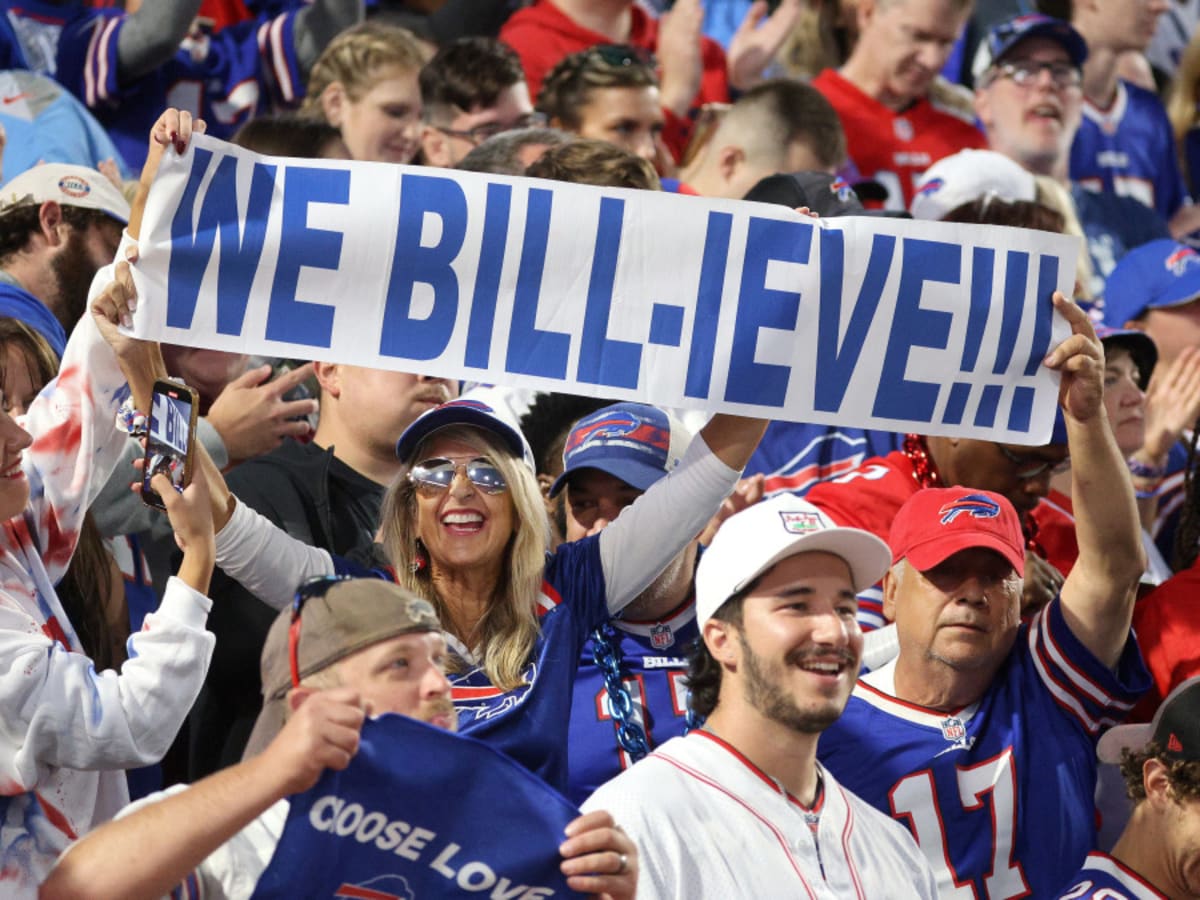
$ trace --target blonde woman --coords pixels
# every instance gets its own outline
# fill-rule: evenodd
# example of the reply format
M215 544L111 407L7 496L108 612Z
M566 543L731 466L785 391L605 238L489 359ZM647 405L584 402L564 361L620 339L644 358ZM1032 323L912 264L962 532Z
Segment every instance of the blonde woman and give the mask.
M328 45L313 66L302 111L304 115L325 120L339 130L352 158L356 160L409 163L419 151L422 126L422 106L418 75L427 58L426 50L410 32L393 26L369 22L344 31Z
M1195 197L1200 191L1200 115L1200 34L1198 30L1186 47L1171 85L1166 104L1168 116L1171 121L1182 166L1190 194Z

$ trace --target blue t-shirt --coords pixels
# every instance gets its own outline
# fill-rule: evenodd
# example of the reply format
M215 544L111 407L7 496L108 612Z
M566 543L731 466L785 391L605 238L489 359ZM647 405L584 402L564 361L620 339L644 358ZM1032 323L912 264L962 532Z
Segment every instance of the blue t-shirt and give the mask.
M1092 305L1099 316L1106 280L1115 266L1127 252L1150 241L1170 237L1166 222L1153 210L1137 200L1117 194L1087 190L1076 183L1071 185L1071 194L1085 237L1094 272L1092 292L1096 299Z
M671 738L683 735L687 728L686 648L699 634L695 621L694 600L690 596L686 604L658 622L612 621L613 638L609 641L620 656L620 676L634 708L631 718L643 728L650 751ZM594 635L588 638L579 663L570 715L568 799L580 805L601 785L616 776L635 762L617 741L618 722L614 717L603 670L596 658L597 644Z
M1129 638L1115 674L1093 657L1070 631L1057 599L1020 627L1014 648L985 695L972 706L948 714L903 702L861 681L842 715L820 738L818 757L847 789L910 828L938 878L943 897L1050 897L1076 872L1094 843L1095 744L1101 729L1122 719L1151 681L1134 640Z
M1104 191L1134 198L1155 210L1165 220L1169 220L1187 198L1175 145L1172 127L1161 102L1156 95L1132 84L1120 81L1112 108L1102 112L1084 101L1082 121L1071 148L1069 170L1070 178L1089 190Z
M36 0L0 0L21 47L27 68L55 78L83 101L109 133L127 164L137 171L144 164L150 130L164 108L177 107L205 120L208 134L225 140L252 117L277 105L291 105L304 95L304 86L294 46L294 11L274 18L262 17L232 25L210 35L185 39L172 59L154 71L126 85L119 80L118 39L127 15L121 9L91 9L78 5L58 6Z

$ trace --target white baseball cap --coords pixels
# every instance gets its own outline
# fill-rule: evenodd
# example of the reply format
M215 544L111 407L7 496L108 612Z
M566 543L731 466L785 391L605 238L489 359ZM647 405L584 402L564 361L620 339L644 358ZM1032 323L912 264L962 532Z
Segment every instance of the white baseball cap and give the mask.
M967 149L940 159L926 171L917 184L910 211L915 219L928 220L939 220L959 206L990 194L1007 201L1036 201L1036 182L1034 176L1013 160L995 151Z
M6 183L0 190L0 216L14 209L30 205L38 205L53 200L61 205L100 210L122 223L127 223L130 215L130 206L118 189L99 171L81 166L58 163L48 163L32 167Z
M702 627L725 602L765 571L787 557L806 552L826 552L842 558L850 568L854 591L859 592L878 582L891 564L891 551L883 540L865 530L837 526L817 507L789 493L783 493L750 507L725 521L701 559L696 572L696 613L698 627Z

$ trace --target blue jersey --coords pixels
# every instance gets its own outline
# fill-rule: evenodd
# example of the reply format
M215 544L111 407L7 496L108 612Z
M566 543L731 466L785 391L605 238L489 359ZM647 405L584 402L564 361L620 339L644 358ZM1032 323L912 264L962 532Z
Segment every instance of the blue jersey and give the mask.
M613 644L619 653L621 681L629 693L633 708L632 718L644 729L650 750L685 732L687 707L686 648L698 635L692 597L682 608L658 622L612 621ZM603 670L596 660L596 640L590 637L579 661L570 718L568 799L580 805L600 786L633 764L633 760L617 741L618 721L614 718Z
M1086 239L1088 251L1093 265L1092 293L1094 300L1089 309L1094 317L1102 316L1102 301L1106 280L1122 257L1130 250L1150 241L1170 237L1166 223L1156 212L1135 199L1111 193L1087 190L1076 184L1072 184L1071 195Z
M173 58L160 68L126 85L119 80L118 39L127 15L120 9L89 9L79 6L57 6L36 0L3 0L8 20L16 34L28 68L55 78L84 102L110 134L128 165L138 170L145 161L149 131L165 107L177 107L205 120L210 135L226 139L250 118L277 105L291 105L303 95L303 82L294 47L295 12L236 24L213 34L187 38Z
M847 474L868 458L886 455L903 447L904 435L899 433L772 420L768 425L763 437L744 470L745 477L760 473L765 475L765 495L769 496L787 491L802 497L816 483Z
M567 783L567 743L573 688L582 650L590 632L608 619L605 584L599 550L599 534L580 541L560 545L548 561L539 612L541 632L525 674L526 684L508 692L494 686L479 667L451 676L452 694L459 717L459 731L490 744L518 761L560 791L565 791Z
M1014 647L986 694L972 706L946 714L895 699L890 684L894 663L861 680L841 718L820 736L819 757L847 789L909 827L938 877L942 899L1051 897L1078 869L1094 842L1095 743L1101 729L1122 719L1150 680L1133 638L1128 641L1115 674L1094 658L1069 630L1057 599L1020 628Z
M1155 210L1167 221L1185 201L1187 197L1175 146L1172 127L1161 102L1155 94L1121 80L1118 85L1116 98L1111 109L1103 112L1084 100L1082 121L1071 148L1069 170L1070 178L1091 191L1104 191L1132 197Z
M8 180L42 162L75 164L95 169L104 161L113 159L125 180L132 175L108 133L78 99L55 80L24 69L0 71L0 119L7 136L3 158L4 177Z
M1069 886L1057 895L1058 900L1166 900L1166 895L1158 891L1136 873L1106 853L1092 852L1088 856L1082 869L1068 882Z

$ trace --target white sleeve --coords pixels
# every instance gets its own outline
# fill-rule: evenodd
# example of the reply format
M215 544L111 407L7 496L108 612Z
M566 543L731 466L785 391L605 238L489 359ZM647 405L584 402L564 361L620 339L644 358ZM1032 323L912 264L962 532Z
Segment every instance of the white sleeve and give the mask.
M309 578L336 573L333 559L327 551L301 542L244 503L238 502L230 520L216 536L216 564L231 577L273 609L281 610L291 602L297 587Z
M143 630L132 635L127 644L128 658L119 671L96 672L89 657L69 651L42 632L41 624L5 598L0 598L0 768L0 778L30 791L37 784L39 765L85 770L129 768L158 762L165 754L203 685L215 639L204 627L212 601L173 576L158 610L146 617Z
M599 545L607 593L608 610L614 615L635 599L704 528L736 485L741 473L727 466L708 448L699 434L692 442L678 467L653 485L600 533Z

